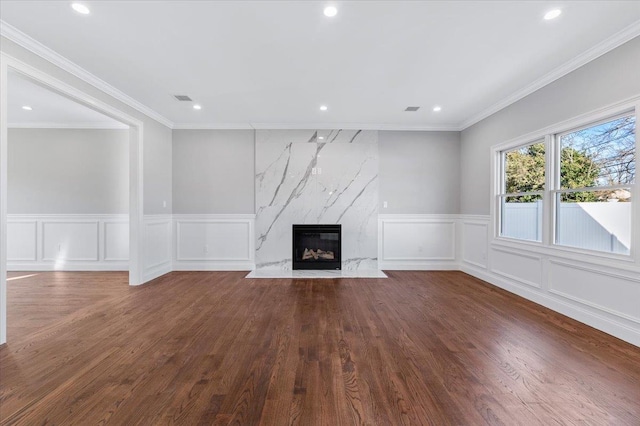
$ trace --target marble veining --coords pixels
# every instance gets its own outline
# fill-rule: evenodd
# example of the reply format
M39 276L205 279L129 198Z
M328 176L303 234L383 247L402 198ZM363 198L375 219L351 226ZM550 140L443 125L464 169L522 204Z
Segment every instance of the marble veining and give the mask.
M377 132L360 130L257 130L256 135L256 265L258 269L291 270L291 254L292 224L342 224L343 234L343 270L365 269L377 270L378 157Z

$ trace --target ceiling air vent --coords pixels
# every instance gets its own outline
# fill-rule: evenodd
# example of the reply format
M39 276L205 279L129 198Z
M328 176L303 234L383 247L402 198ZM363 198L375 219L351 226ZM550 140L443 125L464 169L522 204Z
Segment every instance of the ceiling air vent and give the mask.
M413 112L418 111L420 107L418 106L409 106L403 111L409 112Z
M186 101L191 102L192 100L189 96L185 95L174 95L175 98L179 101Z

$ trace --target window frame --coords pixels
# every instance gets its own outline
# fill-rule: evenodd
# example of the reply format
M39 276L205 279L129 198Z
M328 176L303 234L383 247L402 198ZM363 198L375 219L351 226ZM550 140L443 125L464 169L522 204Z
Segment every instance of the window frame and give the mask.
M548 178L548 153L549 145L546 138L540 138L499 151L499 190L496 195L497 213L499 217L497 230L499 238L518 241L523 241L535 244L539 244L543 243L545 239L544 218L544 210L543 213L542 236L540 241L512 237L502 235L503 215L503 207L502 198L531 195L540 196L542 200L543 209L546 210L546 205ZM531 191L512 193L506 193L506 183L507 177L506 173L507 157L508 153L530 146L535 145L540 143L544 144L545 150L545 185L543 190L539 191Z
M635 133L636 165L638 160L637 155L640 151L640 119L640 95L625 101L552 125L506 142L495 145L491 148L492 159L491 170L493 183L491 196L490 213L492 230L490 245L529 250L541 254L553 253L569 259L610 263L612 261L626 263L640 263L640 203L636 201L638 193L638 176L633 184L628 184L583 188L561 189L560 163L561 137L565 135L630 115L635 115L636 121ZM572 191L577 192L581 189L588 191L617 188L629 188L631 195L631 240L629 254L614 253L556 244L557 219L557 194ZM545 140L545 186L543 197L542 241L525 240L501 235L502 223L501 197L507 195L505 183L506 177L504 159L507 152L536 143Z

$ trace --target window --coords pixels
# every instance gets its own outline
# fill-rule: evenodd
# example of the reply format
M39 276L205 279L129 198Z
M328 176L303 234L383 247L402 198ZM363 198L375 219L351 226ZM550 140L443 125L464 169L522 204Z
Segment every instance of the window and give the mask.
M499 161L499 181L497 187L498 228L500 237L531 241L551 245L630 256L632 243L632 196L635 190L636 112L628 112L566 131L541 135L539 140L498 151L496 157Z
M543 140L511 150L503 152L501 156L503 172L503 178L501 183L500 206L501 225L500 230L500 235L505 237L536 241L541 241L542 235L542 221L543 197L546 183L545 174L545 144Z
M629 254L631 239L631 192L635 177L635 134L636 120L635 115L626 115L577 130L557 135L559 154L559 182L558 189L554 191L555 199L555 244L613 253Z

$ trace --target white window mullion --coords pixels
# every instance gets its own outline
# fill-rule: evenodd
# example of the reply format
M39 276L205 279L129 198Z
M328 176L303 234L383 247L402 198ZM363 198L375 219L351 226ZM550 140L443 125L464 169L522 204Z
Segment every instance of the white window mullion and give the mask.
M543 198L544 212L542 223L543 229L542 243L547 246L551 245L554 241L555 225L555 199L551 190L555 189L559 173L559 167L555 167L558 157L556 144L553 135L545 135L546 154L545 175L546 179L545 184L545 194Z

